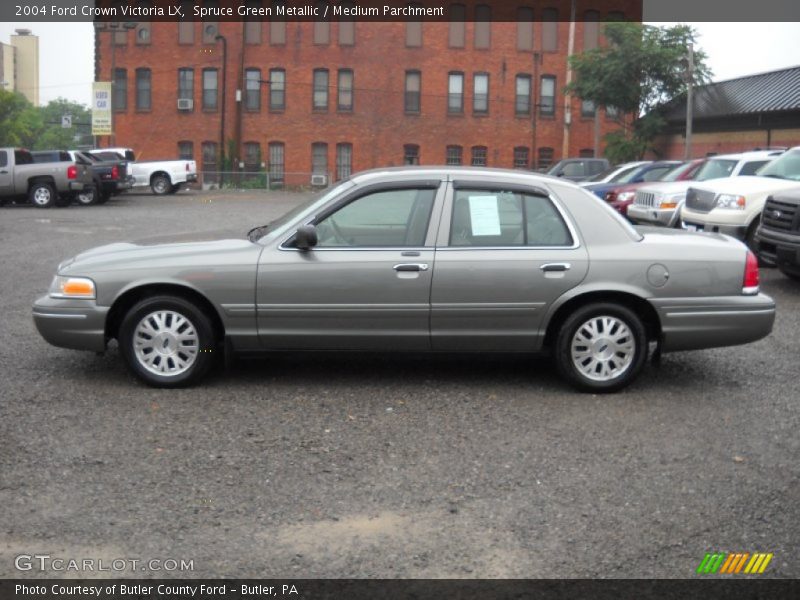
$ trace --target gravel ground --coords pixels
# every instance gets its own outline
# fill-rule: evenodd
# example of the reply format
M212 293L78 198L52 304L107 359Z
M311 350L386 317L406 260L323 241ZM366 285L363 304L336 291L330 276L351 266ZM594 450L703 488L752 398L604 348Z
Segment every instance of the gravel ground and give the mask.
M115 348L101 356L50 347L37 335L30 316L31 301L46 289L59 261L95 244L197 230L226 229L239 234L284 212L302 198L283 194L186 192L167 198L128 194L100 207L41 210L19 205L0 209L4 315L0 327L0 577L60 575L56 572L16 572L13 558L20 554L46 554L61 558L193 560L193 572L136 571L137 576L250 577L691 577L706 551L775 552L767 576L800 577L800 409L800 285L771 270L762 271L762 289L777 299L779 310L774 333L763 341L743 347L668 355L623 393L604 397L574 393L556 377L548 360L502 356L291 355L238 361L229 372L219 368L201 388L176 391L153 390L128 375Z

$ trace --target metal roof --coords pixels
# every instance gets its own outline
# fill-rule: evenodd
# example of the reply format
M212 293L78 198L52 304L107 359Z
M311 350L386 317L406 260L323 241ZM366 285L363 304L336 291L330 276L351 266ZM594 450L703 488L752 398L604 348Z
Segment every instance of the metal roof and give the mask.
M694 111L694 119L702 119L751 114L791 111L800 111L800 66L789 68L713 83L698 87L694 91L693 105ZM670 102L666 114L667 121L685 121L685 96Z

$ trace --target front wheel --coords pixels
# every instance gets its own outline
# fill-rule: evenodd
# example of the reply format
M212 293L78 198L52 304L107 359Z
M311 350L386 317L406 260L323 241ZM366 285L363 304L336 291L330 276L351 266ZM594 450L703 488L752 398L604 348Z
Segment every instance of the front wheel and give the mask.
M141 301L129 310L122 322L119 333L120 350L128 366L135 375L151 386L165 388L185 387L198 382L206 375L214 360L215 340L213 326L209 317L193 303L183 298L174 296L154 296Z
M555 347L555 359L558 370L573 386L581 390L598 393L618 391L632 382L638 375L644 364L648 349L646 331L641 319L631 310L625 306L609 303L596 303L579 308L568 317L559 330Z
M163 174L159 174L154 176L151 181L151 189L154 194L159 195L165 195L169 193L171 189L172 185L170 180L168 176Z
M29 190L29 199L32 204L39 208L50 208L55 204L56 198L56 194L52 185L44 182L34 183Z

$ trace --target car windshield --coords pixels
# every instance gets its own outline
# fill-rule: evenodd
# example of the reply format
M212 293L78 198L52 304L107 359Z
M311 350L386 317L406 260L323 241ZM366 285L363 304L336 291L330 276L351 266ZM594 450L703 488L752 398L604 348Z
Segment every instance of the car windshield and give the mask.
M796 181L800 181L800 149L794 149L786 153L775 159L757 171L755 175L766 177L771 177Z
M660 178L660 181L665 182L673 182L678 180L678 178L682 176L689 171L694 168L694 163L690 162L678 166L670 171L667 172L664 176Z
M614 182L632 170L636 168L636 165L626 166L628 167L615 166L605 170L585 180L587 183L606 182Z
M711 158L700 168L695 177L695 181L703 181L711 179L730 177L738 162L736 159L717 159Z
M336 195L345 189L354 185L348 180L344 180L336 185L328 187L316 193L305 202L292 209L283 215L264 225L255 227L248 232L247 236L250 241L257 241L264 237L268 232L271 233L277 231L301 215L305 212L310 212L317 204L323 204Z

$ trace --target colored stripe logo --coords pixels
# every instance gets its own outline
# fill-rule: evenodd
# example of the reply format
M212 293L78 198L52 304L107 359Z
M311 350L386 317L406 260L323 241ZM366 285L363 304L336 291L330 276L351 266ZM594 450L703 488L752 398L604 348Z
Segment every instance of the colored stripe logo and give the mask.
M773 553L756 553L738 552L736 553L706 553L703 559L697 568L696 574L763 574L774 555Z

